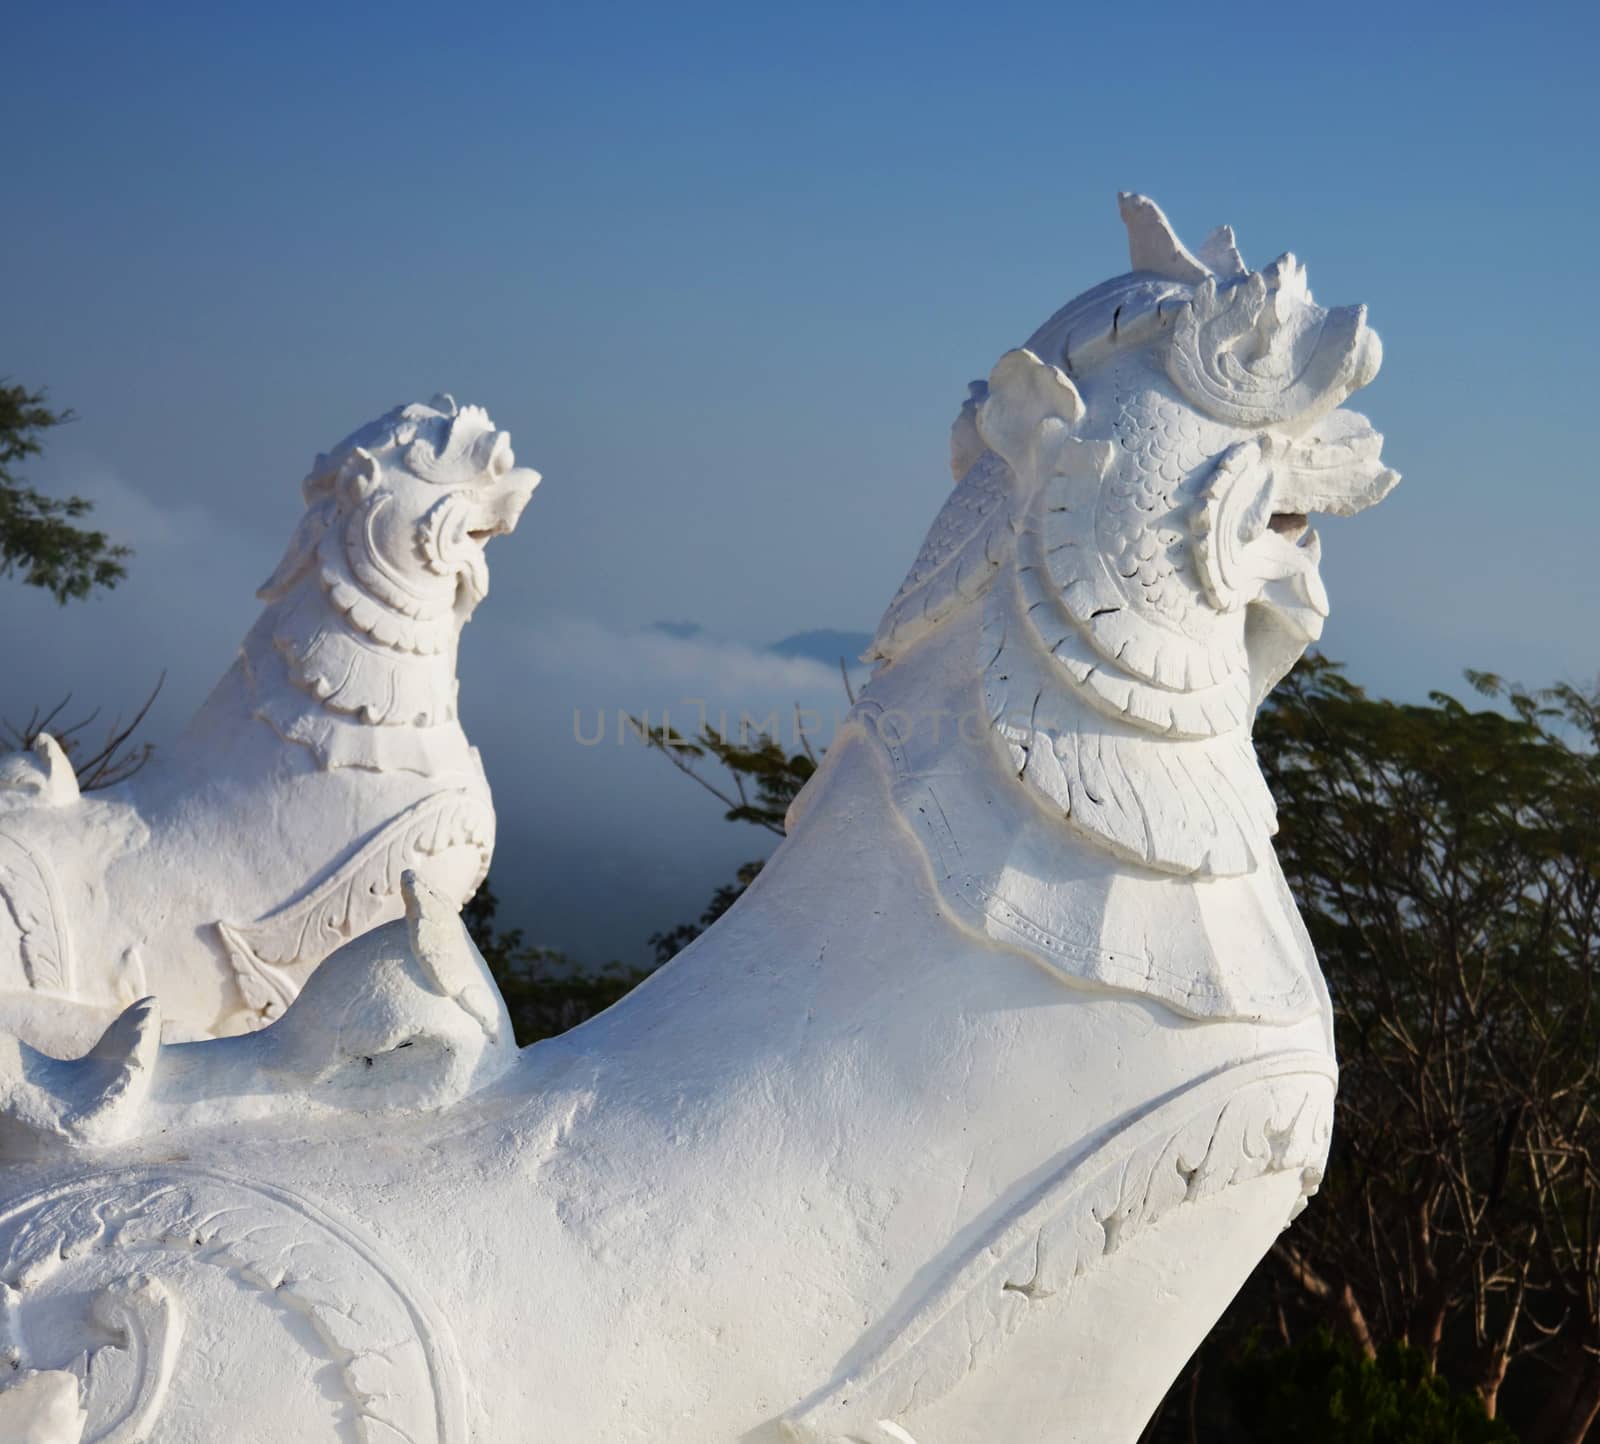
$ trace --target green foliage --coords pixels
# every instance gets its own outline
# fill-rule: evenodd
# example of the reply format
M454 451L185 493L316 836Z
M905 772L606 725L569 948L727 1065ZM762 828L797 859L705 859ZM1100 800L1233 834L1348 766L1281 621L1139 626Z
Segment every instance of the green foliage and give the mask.
M698 936L713 925L742 895L763 868L765 861L758 859L739 865L734 883L720 885L696 923L681 924L667 931L652 934L649 940L657 966L669 961Z
M1276 1377L1246 1369L1243 1402L1260 1393L1262 1439L1476 1440L1518 1437L1530 1444L1581 1444L1600 1415L1600 998L1600 711L1594 695L1569 685L1533 692L1480 672L1467 681L1494 705L1474 709L1443 693L1410 705L1370 697L1329 661L1307 657L1264 705L1255 728L1256 749L1281 809L1276 851L1330 984L1341 1071L1333 1149L1322 1190L1241 1293L1152 1423L1148 1444L1233 1443L1225 1364L1262 1328L1301 1342Z
M1398 1342L1385 1347L1371 1360L1351 1342L1318 1328L1290 1348L1267 1352L1253 1346L1225 1374L1240 1444L1372 1444L1516 1444L1517 1437L1506 1425L1489 1419L1476 1397L1454 1393L1444 1379L1430 1370L1420 1352Z
M669 727L651 727L638 719L630 719L644 742L724 804L726 820L750 823L783 837L787 807L816 770L819 759L802 733L803 752L786 754L775 735L757 732L753 737L742 730L737 739L708 726L692 741ZM728 774L728 786L720 786L707 778L699 765L709 759L719 764Z
M596 969L579 966L558 950L526 943L521 929L500 930L494 925L499 901L487 881L462 910L462 920L485 959L506 1002L519 1047L565 1032L609 1007L649 975L649 969L631 969L615 962Z
M1338 1124L1324 1192L1275 1253L1312 1300L1333 1304L1340 1325L1371 1344L1411 1343L1428 1363L1492 1400L1529 1392L1527 1360L1596 1378L1600 1331L1600 1073L1600 722L1594 698L1569 685L1533 693L1477 672L1468 681L1502 706L1475 710L1442 693L1417 706L1370 698L1328 662L1312 657L1285 681L1258 718L1256 745L1282 813L1277 852L1330 982L1341 1063ZM1554 1426L1534 1437L1574 1438Z
M693 742L669 727L650 727L637 719L631 719L642 740L724 804L726 820L749 823L782 837L788 807L816 770L819 758L802 732L802 752L786 753L775 736L766 733L740 734L738 740L707 726ZM761 871L765 861L758 859L740 865L734 883L721 885L697 922L682 924L650 937L657 965L667 962L717 920L734 904ZM725 786L709 781L702 766L708 759L720 765L728 777Z
M70 412L55 412L46 405L44 392L31 392L18 384L0 384L0 576L19 574L24 583L48 590L60 603L85 597L96 587L112 587L126 575L123 561L130 553L128 547L111 544L104 533L75 524L91 510L91 503L79 497L51 498L24 484L11 468L26 457L40 454L42 432L73 419Z
M578 963L557 950L527 943L521 929L499 930L495 923L499 900L487 881L462 911L462 917L507 1002L520 1046L564 1032L609 1007L721 917L738 899L763 868L759 858L739 866L734 882L720 886L698 920L650 936L655 966L633 969L615 961L597 969ZM635 720L641 737L724 803L726 819L762 827L781 836L787 807L818 764L808 745L801 754L785 754L775 739L765 734L736 741L708 728L693 742L671 729L649 728ZM708 759L721 765L730 777L726 788L710 782L698 768Z

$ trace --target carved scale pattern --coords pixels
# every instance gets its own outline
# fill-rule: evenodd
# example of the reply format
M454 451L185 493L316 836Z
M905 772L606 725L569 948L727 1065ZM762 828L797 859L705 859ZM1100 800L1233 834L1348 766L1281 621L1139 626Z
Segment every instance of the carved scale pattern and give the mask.
M1014 517L1015 477L1004 460L993 452L984 452L964 477L939 512L909 573L882 619L868 655L885 661L899 655L962 604L983 592L1009 553Z

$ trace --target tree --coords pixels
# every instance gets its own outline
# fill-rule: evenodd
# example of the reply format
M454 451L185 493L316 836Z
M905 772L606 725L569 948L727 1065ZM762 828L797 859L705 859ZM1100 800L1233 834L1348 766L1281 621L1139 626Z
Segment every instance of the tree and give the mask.
M17 462L40 453L43 432L73 419L71 411L52 411L43 391L31 392L22 385L0 383L0 576L20 575L23 582L49 591L59 603L87 597L95 587L113 588L125 575L124 559L131 554L128 547L111 543L104 533L76 524L91 511L91 503L80 497L52 498L25 484L11 469Z
M86 792L110 787L128 779L142 769L154 751L150 742L134 743L133 737L154 704L166 680L164 671L148 696L125 724L118 713L107 729L100 745L88 740L89 730L100 715L97 707L76 722L56 724L71 702L71 693L46 711L36 707L25 724L0 720L0 741L17 750L30 750L40 735L49 731L72 764L80 791Z
M1253 1332L1268 1329L1286 1346L1325 1325L1373 1365L1399 1348L1533 1444L1581 1444L1600 1417L1600 1128L1596 1115L1600 1038L1600 755L1600 711L1594 697L1568 685L1534 693L1481 673L1468 676L1497 706L1474 711L1445 693L1413 706L1371 698L1326 660L1304 661L1261 710L1256 745L1281 810L1277 851L1330 983L1342 1069L1334 1144L1322 1194L1279 1244L1169 1399L1149 1438L1180 1441L1227 1413L1216 1382Z
M1509 710L1471 710L1444 693L1417 707L1373 700L1326 662L1315 660L1292 676L1258 726L1258 747L1284 816L1278 851L1331 980L1342 1061L1340 1126L1329 1171L1329 1203L1280 1245L1279 1260L1313 1298L1329 1303L1364 1347L1402 1341L1474 1388L1492 1418L1513 1366L1524 1364L1528 1394L1573 1386L1564 1417L1542 1409L1529 1437L1552 1444L1579 1444L1600 1411L1600 1144L1594 1104L1600 1053L1600 757L1600 715L1593 700L1569 686L1533 694L1478 673L1472 680Z
M648 976L649 969L628 968L615 961L597 970L580 967L559 950L526 943L522 929L499 930L496 925L498 898L487 880L462 910L462 920L480 950L505 999L519 1047L565 1032L610 1006Z
M1275 1444L1290 1438L1301 1444L1516 1444L1516 1437L1505 1425L1489 1418L1476 1396L1457 1393L1427 1363L1418 1350L1393 1342L1372 1356L1348 1339L1318 1328L1288 1349L1272 1350L1251 1346L1226 1370L1225 1383L1233 1417L1227 1432L1255 1444Z
M129 547L110 543L104 533L74 524L91 510L91 503L79 497L51 498L24 484L12 469L16 462L41 453L43 432L74 419L72 412L50 410L44 392L31 392L21 385L0 382L0 578L20 573L23 583L47 589L61 604L86 597L96 587L113 588L125 575L124 559L131 555ZM145 719L165 681L165 673L126 725L117 716L98 747L86 735L100 713L98 707L77 722L55 725L71 702L70 694L50 709L35 708L26 723L0 722L0 741L19 749L31 748L40 734L50 730L73 765L81 791L109 787L130 777L147 763L153 745L133 743L133 734Z
M564 1032L611 1006L712 924L736 901L763 867L762 859L740 865L734 882L720 886L698 920L650 936L654 965L635 969L614 961L597 969L580 964L558 950L527 943L522 929L500 930L495 924L500 900L487 880L462 911L462 918L506 1000L518 1044L522 1046ZM727 819L751 824L782 837L786 807L816 767L817 759L808 742L801 754L786 755L774 737L763 734L737 741L707 727L693 743L670 728L651 728L631 718L642 739L723 803ZM701 765L709 759L723 765L729 776L725 786L708 779Z
M629 718L642 740L724 805L726 820L752 824L782 838L787 808L818 767L818 756L797 719L797 731L802 749L800 753L785 753L777 737L768 733L729 735L705 725L696 740L689 740L670 727L651 727L639 719ZM720 886L696 923L685 923L650 937L657 965L668 961L728 911L765 866L762 858L739 865L734 882ZM720 765L728 776L725 785L710 781L702 767L708 759Z

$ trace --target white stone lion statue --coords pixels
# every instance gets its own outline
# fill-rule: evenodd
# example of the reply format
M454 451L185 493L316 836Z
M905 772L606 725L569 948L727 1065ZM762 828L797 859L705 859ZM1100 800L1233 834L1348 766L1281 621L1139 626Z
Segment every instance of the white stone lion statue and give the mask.
M319 457L303 485L306 510L277 569L258 593L266 605L234 663L177 743L122 785L80 796L67 760L51 737L0 761L0 1025L42 1044L87 1041L120 1009L147 993L160 995L169 1036L196 1037L251 1029L283 1013L316 964L343 941L401 913L400 872L419 863L456 905L469 898L487 872L495 818L481 764L457 720L456 656L460 630L488 589L485 543L512 530L539 477L516 465L508 438L481 409L442 398L393 410Z
M792 811L788 837L737 906L639 990L584 1026L441 1088L437 1020L371 1058L398 1082L416 1061L419 1101L327 1113L218 1123L204 1111L293 1014L260 1034L151 1055L146 1104L118 1103L126 1038L81 1061L12 1063L13 1150L0 1209L0 1280L16 1380L0 1397L0 1421L58 1420L50 1443L403 1440L432 1444L1133 1444L1171 1378L1322 1177L1337 1082L1327 990L1272 851L1273 811L1249 742L1255 706L1319 629L1327 607L1306 512L1357 512L1393 486L1375 431L1342 404L1377 372L1380 348L1361 311L1318 306L1291 256L1250 272L1224 230L1191 254L1147 199L1123 197L1133 268L1070 303L979 385L954 430L956 486L878 632L874 678ZM398 978L435 1018L471 959L441 965L443 923L411 945L436 961L399 971L387 952L341 975L350 1013L393 1017ZM348 1077L349 1055L321 1032L327 1077ZM100 1143L51 1125L92 1115Z

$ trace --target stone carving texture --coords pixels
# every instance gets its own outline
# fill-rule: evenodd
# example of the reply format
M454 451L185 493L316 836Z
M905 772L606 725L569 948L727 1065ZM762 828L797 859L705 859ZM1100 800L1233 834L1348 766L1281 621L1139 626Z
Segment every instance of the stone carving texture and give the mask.
M84 1058L62 1061L16 1040L0 1037L0 1160L58 1156L135 1138L286 1116L302 1124L329 1113L422 1112L452 1104L504 1074L516 1057L512 1027L491 975L452 908L408 870L399 881L407 917L354 939L325 960L276 1025L254 1036L161 1047L159 1001L148 997L128 1007Z
M266 606L232 667L176 746L121 786L80 798L70 765L52 738L0 763L0 1022L43 1046L84 1047L118 1010L149 989L160 993L169 1034L187 1038L254 1028L282 1014L317 963L341 943L400 914L400 872L419 864L457 904L469 897L488 870L495 816L481 766L457 719L456 649L460 630L488 589L485 544L513 528L539 477L516 467L508 439L482 410L442 398L390 411L318 459L303 486L306 510L278 567L259 593Z
M1273 1172L1299 1172L1304 1200L1316 1191L1328 1150L1335 1078L1326 1058L1278 1056L1197 1085L1166 1105L1130 1124L1095 1156L1088 1169L1076 1157L1053 1172L979 1245L952 1261L946 1281L867 1360L784 1421L796 1444L903 1444L911 1436L892 1422L955 1388L993 1356L1033 1309L1068 1306L1074 1283L1141 1230L1158 1224L1176 1208Z
M75 1375L81 1382L82 1444L136 1444L146 1440L232 1437L218 1422L164 1420L174 1394L185 1390L185 1363L201 1368L236 1328L236 1313L271 1312L292 1320L279 1337L306 1352L293 1366L335 1382L323 1419L299 1419L285 1438L452 1444L465 1438L461 1396L449 1336L398 1265L354 1231L288 1191L167 1164L104 1173L15 1202L0 1217L0 1297L5 1309L0 1351L13 1367ZM183 1295L186 1283L206 1306L187 1318ZM201 1288L192 1282L205 1272L219 1276Z
M504 1012L449 904L402 870L406 919L343 946L272 1026L244 1037L157 1048L148 1004L136 1005L81 1058L13 1046L0 1060L0 1155L9 1160L0 1230L17 1376L0 1409L94 1437L147 1417L174 1444L225 1437L713 1444L1133 1444L1172 1376L1322 1176L1336 1080L1327 992L1269 843L1276 821L1248 739L1255 707L1320 629L1328 605L1307 513L1360 511L1394 485L1372 427L1342 404L1377 371L1379 346L1360 309L1321 308L1291 256L1250 272L1225 228L1191 253L1149 200L1123 196L1133 269L1071 302L973 388L951 434L956 485L877 632L873 678L790 815L787 839L738 905L640 990L576 1031L513 1055ZM356 633L428 658L439 596L424 586L413 629L369 608L399 600L332 506L347 491L378 556L391 513L360 509L375 474L359 446L315 473L307 524L276 579L252 666L286 669L277 698L316 693L331 704L271 724L330 769L397 761L387 738L397 710L442 725L411 693L345 661ZM362 925L352 904L410 857L481 824L434 801L437 783L348 843L338 876L229 915L220 935L269 1000L295 981L287 959ZM473 530L444 516L420 554L447 568ZM416 487L457 451L435 437L421 456L394 444ZM303 607L351 625L327 646ZM61 1383L92 1352L81 1395Z
M371 925L380 912L374 900L398 896L401 876L409 867L463 849L481 854L480 882L486 873L494 836L494 813L486 794L454 791L437 793L416 804L389 823L336 872L313 889L252 924L215 924L246 1004L268 1019L278 1017L292 1002L318 960Z

